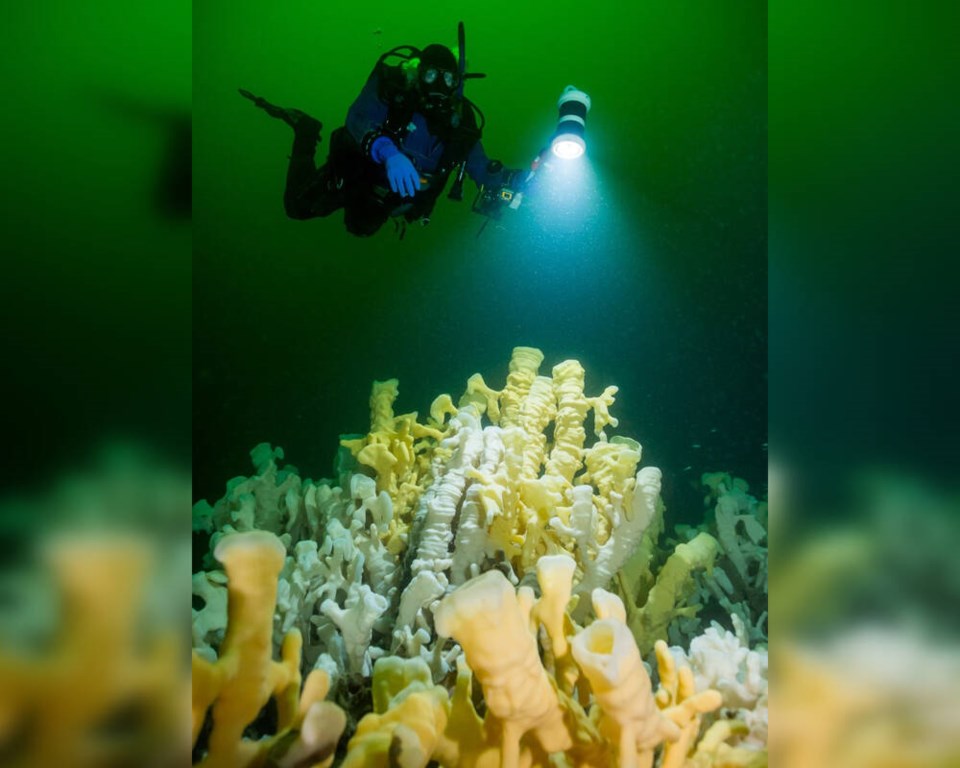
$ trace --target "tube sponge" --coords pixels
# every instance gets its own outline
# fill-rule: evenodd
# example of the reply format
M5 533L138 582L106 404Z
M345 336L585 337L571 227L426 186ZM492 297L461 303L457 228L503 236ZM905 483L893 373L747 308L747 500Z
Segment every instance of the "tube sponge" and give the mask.
M707 689L697 694L692 670L686 666L678 667L665 642L661 640L655 645L660 683L655 700L665 717L679 728L679 736L665 745L659 768L683 768L686 764L686 757L700 730L700 715L718 709L722 704L722 696L717 690Z
M0 764L22 766L70 766L74 768L99 768L104 765L142 765L148 752L155 765L177 765L186 760L181 691L185 692L177 638L151 634L140 622L150 575L151 547L141 539L122 534L84 533L73 530L44 541L40 550L58 593L59 620L50 629L56 632L47 638L35 631L46 623L27 620L23 644L9 644L10 617L4 612L0 648ZM24 603L48 619L41 592L26 594L30 599ZM88 490L100 495L104 491L92 485ZM138 499L124 492L123 502Z
M387 598L375 592L366 584L351 584L343 609L333 600L325 600L320 607L321 612L332 620L340 631L344 645L350 673L368 676L371 671L371 643L374 624L389 607L389 602Z
M699 714L720 707L721 697L716 691L695 692L690 668L678 669L664 642L656 645L662 685L655 695L632 633L624 622L625 608L617 596L600 589L594 590L594 609L600 618L574 635L573 626L563 608L569 601L575 562L569 555L543 556L536 569L544 597L534 603L532 587L522 586L516 592L499 570L490 571L469 581L444 599L433 615L440 637L454 637L462 646L466 664L473 669L483 690L488 713L482 725L470 716L470 708L459 708L457 719L473 747L458 754L462 765L480 765L469 759L483 753L484 766L497 764L494 757L476 746L500 736L500 766L515 768L521 764L548 765L547 753L564 750L576 765L607 765L603 742L616 747L617 765L627 768L651 768L655 749L664 742L676 742L665 747L662 768L679 768L699 728ZM568 694L574 684L584 705L592 699L595 709L589 720L576 700ZM545 646L544 663L539 659L536 632L542 624L548 631L541 639ZM559 662L550 677L550 656L559 661L570 658L570 669L561 670ZM462 702L465 692L458 678L458 701ZM536 743L521 741L531 732Z
M593 520L596 514L592 505L592 491L590 486L576 486L573 494L574 502L571 516L572 526L575 530L584 574L574 592L584 597L598 587L605 587L636 549L644 533L654 518L660 501L661 471L655 467L644 467L637 473L632 497L629 501L627 511L603 544L595 547L595 555L591 558L589 553L593 539ZM586 615L590 603L581 599L573 614L573 619L581 621Z
M536 605L536 618L544 625L551 640L553 653L558 658L564 656L568 650L568 644L565 634L565 610L571 596L573 578L576 566L575 560L567 554L543 556L537 562L537 576L542 592L542 597Z
M521 406L527 397L544 357L542 352L536 348L526 347L515 347L509 365L509 371L506 384L500 396L500 407L501 415L499 425L504 428L518 426Z
M194 657L194 674L206 682L199 692L194 685L193 738L196 742L206 709L212 704L215 727L211 733L208 757L208 765L242 765L251 755L243 756L242 734L245 727L255 719L273 690L283 684L290 670L276 667L272 661L272 623L277 579L287 552L275 535L260 531L225 536L216 547L215 556L224 566L228 579L228 625L217 663L209 664Z
M594 593L600 604L595 607L598 614L608 614L610 618L599 619L577 634L571 642L573 655L590 684L599 714L600 731L612 743L617 744L618 764L621 768L649 768L652 764L655 747L666 741L659 768L682 768L687 753L699 729L699 714L717 709L723 703L720 694L712 689L696 694L691 669L684 667L678 670L665 642L658 642L656 648L661 685L654 696L633 635L620 617L623 608L611 594L598 590Z
M196 742L208 708L213 707L213 723L207 753L202 765L212 768L242 768L268 756L272 765L298 764L310 760L310 765L328 765L345 721L342 710L322 700L330 684L323 670L312 671L301 693L300 659L302 642L299 631L293 630L284 637L281 662L272 662L272 625L277 593L277 581L287 550L275 535L261 530L224 536L217 545L214 556L223 564L228 578L228 624L217 662L212 663L193 653L192 743ZM274 738L255 742L242 739L245 728L253 722L272 695L277 699L278 726L281 732Z
M707 533L701 533L689 542L679 544L661 569L643 607L633 612L630 619L630 626L636 636L642 640L642 651L647 652L656 640L666 640L668 624L678 615L692 615L698 607L682 607L685 601L695 589L693 574L696 569L711 569L718 551L717 541Z
M520 740L530 731L546 753L565 750L573 745L566 727L555 687L540 662L536 640L530 629L529 613L522 608L514 589L500 571L493 570L471 580L449 595L441 602L434 615L437 631L441 637L452 637L460 643L467 661L481 685L488 710L501 724L501 768L518 768L520 757Z
M556 415L556 405L552 379L544 376L538 376L533 379L529 392L522 402L519 414L519 423L525 435L521 473L522 479L531 480L539 477L545 460L546 440L545 430Z
M349 744L347 756L343 764L343 768L373 768L379 766L397 766L401 768L423 768L435 753L444 751L441 742L449 713L449 696L444 688L432 684L430 668L420 659L403 659L396 657L383 657L374 666L372 687L374 711L363 718Z
M364 437L341 440L341 446L348 449L359 463L371 467L376 473L378 491L386 491L399 509L405 509L410 501L408 497L414 488L419 493L417 482L421 468L416 461L415 439L425 436L439 438L441 433L435 429L416 423L416 413L394 416L393 404L398 395L398 382L395 378L384 381L374 381L370 398L370 433Z
M480 373L472 375L468 380L466 390L459 403L459 408L469 404L475 404L481 413L486 413L492 423L497 425L500 421L500 410L499 399L502 393L491 388L485 383Z
M581 364L575 360L567 360L553 367L552 373L557 402L557 408L554 432L554 442L546 468L546 474L561 476L568 484L572 483L575 473L580 469L586 434L583 424L590 406L584 394L585 372Z
M600 724L601 730L618 748L618 765L622 768L650 768L655 747L665 739L679 737L679 729L671 722L662 717L656 706L652 692L650 679L645 670L634 638L625 624L615 619L596 620L572 639L572 650L574 657L590 684L596 703L602 714Z

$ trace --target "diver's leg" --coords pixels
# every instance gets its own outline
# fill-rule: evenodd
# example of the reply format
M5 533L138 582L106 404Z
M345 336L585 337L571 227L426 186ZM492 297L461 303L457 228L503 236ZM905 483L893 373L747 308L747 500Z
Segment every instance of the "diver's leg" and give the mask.
M327 161L318 171L314 164L316 140L302 130L296 132L288 170L287 186L285 194L285 206L288 215L294 218L324 217L345 206L350 205L363 194L362 166L363 160L354 141L343 126L331 132Z
M282 120L292 127L296 132L302 130L311 131L315 125L317 132L322 128L322 123L301 110L294 108L286 108L275 105L262 98L255 95L244 89L238 89L240 94L254 103L254 105L266 112L270 116Z
M294 139L288 166L284 196L284 207L288 216L295 219L305 219L328 215L342 205L337 199L336 185L328 183L330 174L326 172L326 166L318 170L315 161L315 154L322 127L322 123L301 110L277 106L243 89L239 89L240 94L251 101L270 116L283 121L294 129Z
M325 214L314 212L314 203L327 189L325 169L316 169L315 154L320 131L295 131L295 136L288 165L284 195L284 207L288 216L297 219L306 219Z

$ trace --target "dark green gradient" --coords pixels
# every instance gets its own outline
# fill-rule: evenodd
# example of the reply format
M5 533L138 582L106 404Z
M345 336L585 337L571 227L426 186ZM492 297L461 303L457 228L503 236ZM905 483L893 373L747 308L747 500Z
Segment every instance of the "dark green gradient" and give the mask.
M174 451L183 462L189 454L190 237L182 170L189 172L189 145L170 155L170 137L187 135L190 103L190 4L137 5L114 3L75 3L12 4L4 13L2 157L3 276L0 280L0 314L4 329L4 432L12 458L4 463L3 480L12 486L44 478L48 469L81 460L94 443L112 436L136 437ZM181 170L177 185L164 182L174 164Z
M956 137L960 119L955 91L957 55L952 14L934 12L932 6L848 3L813 8L781 3L771 15L770 103L771 355L771 417L774 446L807 470L806 477L845 475L848 468L886 465L891 469L944 479L954 477L958 454L956 409L941 398L951 398L958 349L955 287Z

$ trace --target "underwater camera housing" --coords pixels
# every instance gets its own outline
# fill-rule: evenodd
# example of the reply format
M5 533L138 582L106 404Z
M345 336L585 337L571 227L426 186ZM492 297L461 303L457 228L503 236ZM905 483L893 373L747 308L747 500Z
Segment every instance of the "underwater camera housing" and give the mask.
M499 219L504 209L509 208L515 210L519 208L523 199L523 193L513 189L511 183L512 179L508 178L506 183L495 186L482 185L472 206L473 212L495 219ZM495 174L503 172L503 165L498 161L491 161L488 165L488 172Z

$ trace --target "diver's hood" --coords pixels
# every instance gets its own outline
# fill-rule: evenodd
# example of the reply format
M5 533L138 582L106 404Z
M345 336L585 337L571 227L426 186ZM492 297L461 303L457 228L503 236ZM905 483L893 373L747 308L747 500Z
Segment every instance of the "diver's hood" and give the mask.
M460 84L459 65L451 50L445 46L437 44L431 44L421 51L417 71L418 84L424 104L431 103L442 103L450 100L457 91Z

